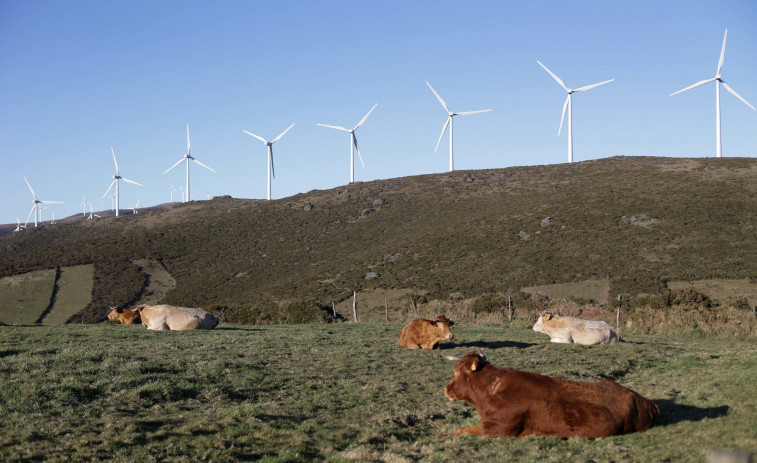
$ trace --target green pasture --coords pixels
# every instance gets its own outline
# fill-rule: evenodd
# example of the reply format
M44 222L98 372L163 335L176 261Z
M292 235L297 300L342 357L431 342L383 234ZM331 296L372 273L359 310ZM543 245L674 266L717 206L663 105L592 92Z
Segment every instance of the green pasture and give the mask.
M56 269L46 269L0 279L0 323L11 324L34 324L48 307L53 291L56 275Z
M91 302L93 283L93 265L85 265L61 268L60 272L56 285L57 290L55 294L53 306L50 311L42 320L42 324L47 325L61 325L66 323L68 319L86 307Z
M753 392L757 370L757 342L754 338L628 335L627 342L604 346L557 345L527 328L511 328L506 325L454 325L455 339L436 352L399 349L395 342L402 323L239 326L222 325L214 331L156 332L130 325L0 326L0 461L250 461L459 461L463 462L540 461L649 461L702 462L708 450L737 448L757 452L757 395ZM440 358L442 354L461 355L480 348L492 363L575 380L611 378L657 402L662 412L658 424L647 432L599 439L529 437L525 438L437 437L478 421L476 410L464 402L449 402L442 393L455 365Z

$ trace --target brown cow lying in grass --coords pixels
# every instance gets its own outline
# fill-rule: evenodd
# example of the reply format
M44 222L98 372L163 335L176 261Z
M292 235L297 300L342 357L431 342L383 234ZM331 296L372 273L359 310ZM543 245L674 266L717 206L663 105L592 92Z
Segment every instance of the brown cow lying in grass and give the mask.
M585 320L566 316L554 315L548 312L543 312L533 327L534 331L545 333L551 337L551 342L558 343L574 343L586 345L605 344L609 344L621 341L621 334L605 321Z
M398 336L398 340L400 347L412 349L438 349L440 341L453 339L454 336L449 328L455 323L444 316L438 316L436 320L416 319L411 322L402 329Z
M190 308L167 305L158 305L156 306L141 306L137 308L141 316L142 324L150 330L181 330L204 329L212 329L216 327L219 321L215 315L198 308Z
M453 376L445 389L445 396L452 400L464 400L476 408L482 421L475 426L458 430L450 435L476 435L520 437L533 434L566 438L573 436L595 438L627 433L644 431L651 428L660 412L658 406L653 402L609 379L596 382L571 381L508 368L498 368L488 363L483 355L471 353L462 358L450 357L444 358L461 362L455 367Z
M118 320L122 324L140 324L141 320L140 313L135 309L127 309L112 307L111 312L107 315L108 320Z

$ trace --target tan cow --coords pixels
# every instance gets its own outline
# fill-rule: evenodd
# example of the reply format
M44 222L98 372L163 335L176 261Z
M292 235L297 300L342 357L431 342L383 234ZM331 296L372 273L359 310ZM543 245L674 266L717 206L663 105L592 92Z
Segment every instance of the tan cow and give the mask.
M455 323L444 316L438 316L436 320L416 319L411 322L402 329L398 336L398 342L400 347L412 349L438 349L440 341L453 339L454 336L449 328Z
M137 324L141 323L141 319L140 314L137 309L127 309L112 307L111 312L107 315L108 320L118 320L122 324Z
M554 315L548 312L543 312L533 327L534 331L546 334L551 337L551 342L558 343L574 343L586 345L605 344L616 343L622 339L620 333L607 323L603 321L585 320L566 316Z
M212 329L216 327L219 321L215 315L198 308L194 308L180 307L168 305L159 305L155 306L141 306L137 308L141 316L142 324L150 330L181 330L204 329Z

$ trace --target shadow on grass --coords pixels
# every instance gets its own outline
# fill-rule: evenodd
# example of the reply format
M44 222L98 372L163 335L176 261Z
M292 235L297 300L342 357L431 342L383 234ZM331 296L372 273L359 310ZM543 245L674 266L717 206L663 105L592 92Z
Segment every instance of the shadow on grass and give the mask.
M474 342L469 342L453 344L450 343L440 344L440 349L470 348L485 348L490 349L513 348L527 348L536 345L535 343L527 343L511 341L472 341Z
M660 413L657 426L665 426L687 421L700 421L706 418L718 418L727 415L729 409L728 405L707 408L703 408L689 405L677 404L672 400L668 399L658 399L653 401L660 407Z

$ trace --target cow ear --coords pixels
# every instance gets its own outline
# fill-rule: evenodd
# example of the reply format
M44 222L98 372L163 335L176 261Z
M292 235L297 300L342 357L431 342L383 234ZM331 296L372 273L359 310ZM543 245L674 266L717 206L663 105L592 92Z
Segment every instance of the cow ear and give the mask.
M553 318L553 314L551 313L546 313L547 317L547 320L551 320Z

